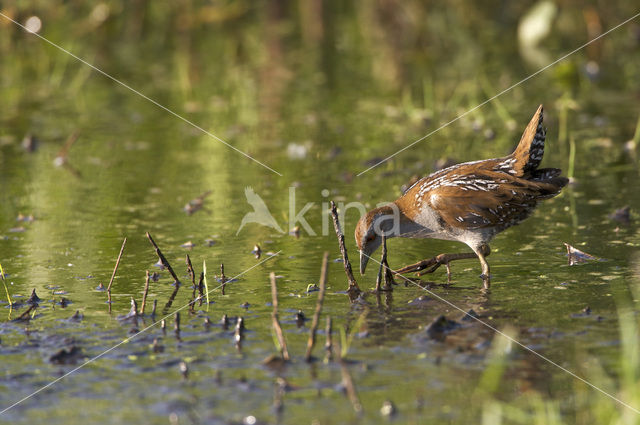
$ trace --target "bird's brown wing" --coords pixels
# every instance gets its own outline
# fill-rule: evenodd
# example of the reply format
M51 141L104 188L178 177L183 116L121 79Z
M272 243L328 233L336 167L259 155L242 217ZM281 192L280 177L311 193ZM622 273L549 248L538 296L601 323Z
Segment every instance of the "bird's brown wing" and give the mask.
M535 207L537 200L555 195L560 189L550 184L529 181L498 172L486 172L469 174L449 180L437 187L424 194L424 201L439 214L447 225L454 228L471 229L490 227L505 228L518 223L528 217Z

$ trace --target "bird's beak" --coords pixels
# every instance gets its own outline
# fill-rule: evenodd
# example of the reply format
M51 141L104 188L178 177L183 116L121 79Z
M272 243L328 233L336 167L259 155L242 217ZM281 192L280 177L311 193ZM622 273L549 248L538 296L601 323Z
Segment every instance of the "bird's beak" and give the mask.
M361 275L364 275L365 273L366 266L368 262L369 258L369 256L365 254L363 250L360 250L360 271Z

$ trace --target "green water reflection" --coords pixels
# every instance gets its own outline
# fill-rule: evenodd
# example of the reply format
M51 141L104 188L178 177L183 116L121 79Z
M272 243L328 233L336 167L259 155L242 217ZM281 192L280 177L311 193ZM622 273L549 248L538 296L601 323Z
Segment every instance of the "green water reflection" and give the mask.
M8 304L2 299L0 409L8 406L74 368L47 360L58 349L75 344L90 358L129 337L133 325L115 318L128 312L131 297L141 300L145 270L161 272L160 282L152 282L150 297L162 307L173 289L171 276L153 265L158 259L144 235L150 231L185 284L173 306L185 306L191 295L183 259L189 253L198 274L206 260L210 286L223 262L227 276L239 275L259 262L250 252L255 244L276 256L239 277L192 315L183 310L181 341L174 338L170 316L166 336L157 326L3 414L2 421L32 423L166 423L177 415L181 423L240 423L252 414L261 423L385 423L379 410L385 400L394 401L400 423L474 423L494 399L523 407L534 397L557 402L565 422L593 423L597 419L581 412L593 398L616 409L625 409L578 381L532 354L515 347L495 388L487 385L485 372L494 332L474 325L442 343L424 340L422 329L441 313L457 321L463 313L435 300L410 304L425 290L401 284L391 297L351 305L343 293L346 283L332 227L323 235L324 206L330 199L371 205L395 199L412 176L430 174L438 160L468 161L508 154L539 103L545 104L548 141L544 165L568 170L575 142L574 183L559 197L544 203L532 218L495 239L490 260L494 274L491 294L480 293L479 267L474 261L453 265L455 286L433 290L465 311L472 308L488 322L581 376L598 379L592 366L595 358L610 377L606 390L616 394L621 373L617 309L635 305L637 247L640 241L634 220L639 210L637 156L632 140L639 119L640 23L633 21L368 172L359 173L509 87L564 54L637 13L629 3L557 2L547 37L534 48L519 47L517 31L532 4L489 2L209 2L182 0L178 2L18 2L0 6L0 12L22 23L34 14L43 20L40 34L283 175L276 174L43 41L0 16L0 259L14 301L24 302L34 287L44 302L30 323L10 322ZM338 363L306 365L303 360L308 328L296 328L295 312L312 317L317 293L306 294L307 284L318 281L323 251L331 252L325 313L334 319L334 339L340 341L340 327L357 334L349 349L350 369L366 413L359 419L338 386L343 378ZM298 211L308 202L314 203L305 216L316 237L302 229L300 238L251 223L236 234L244 215L252 210L244 195L247 186L262 197L279 225L288 231L290 189L294 187ZM294 360L285 371L272 371L260 362L274 352L268 272L279 274L281 318ZM390 263L397 266L464 247L443 241L390 240ZM233 331L203 327L204 316L216 323L222 315L245 316L248 332L240 353L233 345ZM566 242L608 260L569 268L562 242ZM112 314L97 284L107 284L124 236L129 240L113 286ZM80 136L67 153L68 167L55 167L54 159L74 131ZM287 379L282 411L273 408L276 376ZM356 254L351 235L359 214L352 208L344 224L351 256ZM607 215L626 204L632 209L629 226L612 220ZM209 190L203 209L187 216L183 205ZM37 150L28 153L21 144L27 134L38 138ZM374 268L359 282L364 289L375 286ZM189 380L181 379L179 361L189 363ZM160 354L149 348L156 337L166 349ZM81 323L67 320L77 309L85 315ZM589 305L592 317L571 317ZM17 222L19 214L34 215L34 222ZM430 279L443 284L446 275L440 270ZM66 309L57 304L63 296L72 302ZM12 320L27 309L14 309Z

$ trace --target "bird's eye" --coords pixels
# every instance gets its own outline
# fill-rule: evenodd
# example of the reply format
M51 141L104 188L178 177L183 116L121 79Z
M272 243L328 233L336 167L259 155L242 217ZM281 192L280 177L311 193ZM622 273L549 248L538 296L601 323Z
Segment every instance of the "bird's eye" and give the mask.
M375 239L375 235L373 234L368 236L367 235L366 241L369 242L373 241Z

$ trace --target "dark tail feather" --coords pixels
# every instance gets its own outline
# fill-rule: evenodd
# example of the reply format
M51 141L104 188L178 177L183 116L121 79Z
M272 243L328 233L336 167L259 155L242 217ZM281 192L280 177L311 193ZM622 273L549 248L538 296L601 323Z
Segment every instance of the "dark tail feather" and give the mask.
M536 170L543 158L545 137L546 133L542 124L543 120L543 107L541 104L527 126L523 133L520 141L516 149L511 155L515 160L513 167L517 176L522 177L529 175Z
M531 173L529 180L536 181L545 182L556 177L560 176L562 171L560 169L552 168L545 168L543 169L538 169Z

